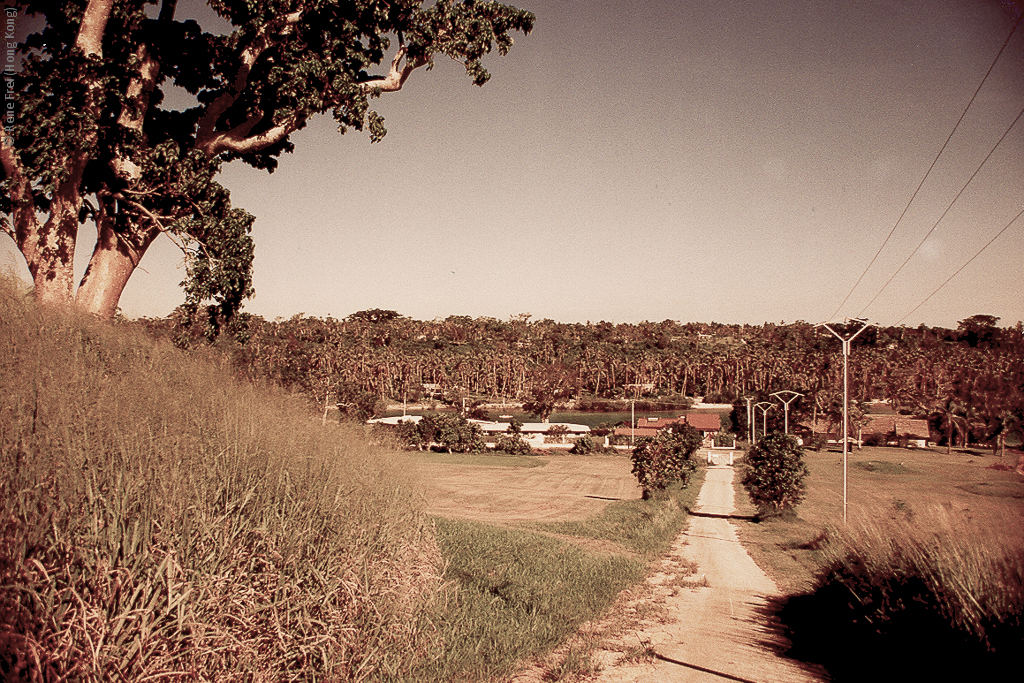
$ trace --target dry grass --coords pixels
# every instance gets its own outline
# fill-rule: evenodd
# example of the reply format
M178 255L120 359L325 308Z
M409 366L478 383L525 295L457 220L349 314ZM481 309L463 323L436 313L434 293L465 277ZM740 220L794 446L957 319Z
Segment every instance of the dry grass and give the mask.
M406 480L365 443L364 435L323 428L302 405L284 394L235 382L227 371L121 328L39 311L8 280L0 289L0 462L0 663L8 680L138 681L164 678L225 681L362 680L397 675L437 648L421 619L438 589L441 562L429 521L411 504Z

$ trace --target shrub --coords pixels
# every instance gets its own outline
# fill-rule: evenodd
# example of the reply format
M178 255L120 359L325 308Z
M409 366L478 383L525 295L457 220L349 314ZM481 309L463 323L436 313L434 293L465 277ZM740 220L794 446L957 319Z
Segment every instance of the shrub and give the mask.
M913 522L894 520L891 527L874 525L848 531L830 540L824 547L824 567L810 593L789 598L778 613L790 636L792 657L825 665L834 681L903 680L1002 680L1007 672L1019 669L1020 642L1024 642L1024 555L1019 546L1009 546L993 532L990 537L965 534L942 510L913 516Z
M532 453L532 448L518 433L500 435L495 446L495 450L512 455L527 455Z
M795 508L804 497L805 486L804 481L808 473L807 467L803 460L803 451L794 437L778 432L773 432L761 438L746 456L746 465L742 482L752 502L763 512L770 511L776 513Z
M564 444L566 438L569 433L569 429L567 426L560 424L556 424L550 426L546 431L544 441L545 443L558 444Z
M664 490L671 482L682 481L684 488L688 483L690 473L694 471L695 465L692 457L702 443L700 435L690 424L675 424L661 431L654 437L645 437L639 440L631 456L633 465L632 472L637 478L642 489L644 499L649 499L654 491Z
M433 443L450 453L482 452L486 447L482 431L478 424L470 422L461 414L450 413L436 413L425 416L419 422L417 426L422 439L428 444Z
M594 452L596 449L593 439L588 436L583 436L576 439L570 452L571 454L580 455L588 455Z

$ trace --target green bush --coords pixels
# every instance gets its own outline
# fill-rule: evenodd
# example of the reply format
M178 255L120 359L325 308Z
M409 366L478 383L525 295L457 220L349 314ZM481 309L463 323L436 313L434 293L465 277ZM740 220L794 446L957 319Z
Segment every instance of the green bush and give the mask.
M803 460L803 451L794 437L778 432L773 432L761 438L747 454L742 483L752 502L760 511L777 513L795 508L803 499L805 490L805 479L809 471Z
M644 437L637 442L631 457L633 465L632 472L637 478L646 500L653 492L662 490L675 481L681 481L684 486L688 483L689 475L696 468L692 457L701 445L702 440L699 433L689 424L675 424L670 427L662 430L655 437Z
M1009 547L997 532L968 534L944 512L924 513L924 524L892 521L891 527L870 526L834 535L824 547L825 564L810 592L789 598L778 612L792 643L791 656L825 665L833 681L902 680L1003 680L1008 672L1019 669L1020 644L1024 641L1024 556L1018 544Z
M581 436L574 441L573 446L570 450L570 454L581 455L590 455L596 450L596 446L593 440L588 436Z
M531 446L518 434L504 434L496 441L495 450L512 455L527 455L533 452Z
M478 424L469 421L461 414L449 412L428 414L420 420L417 427L421 439L427 444L435 444L440 448L450 453L477 453L486 450L486 444L483 438L483 432Z

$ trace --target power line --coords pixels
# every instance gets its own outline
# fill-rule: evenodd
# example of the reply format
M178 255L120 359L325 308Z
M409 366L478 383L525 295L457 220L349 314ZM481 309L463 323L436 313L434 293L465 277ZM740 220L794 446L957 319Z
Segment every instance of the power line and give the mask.
M921 302L894 324L899 325L928 301L940 290L951 281L1005 232L1015 222L1024 214L1024 209L1023 209L977 252Z
M835 319L838 313L848 301L889 241L904 217L950 141L962 122L971 106L982 88L1024 17L1023 13L1014 25L977 88L974 92L953 128L933 160L882 244L853 286L836 310L828 319Z
M866 309L870 307L874 302L902 270L905 266L918 251L931 234L935 231L940 223L955 203L978 174L989 159L1024 114L1023 107L1014 120L984 158L977 168L946 208L921 241L893 274L859 313L857 317L861 317Z

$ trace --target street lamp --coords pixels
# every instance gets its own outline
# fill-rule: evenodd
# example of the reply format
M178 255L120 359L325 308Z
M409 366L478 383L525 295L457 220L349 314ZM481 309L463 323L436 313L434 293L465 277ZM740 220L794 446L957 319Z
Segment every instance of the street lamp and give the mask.
M853 320L862 324L860 328L848 338L843 337L830 327L828 323L819 323L842 342L844 368L843 387L844 391L843 406L843 520L845 525L847 518L847 480L848 458L848 429L849 425L848 416L848 357L852 340L871 324L865 320L861 319Z
M763 415L763 424L762 437L764 437L767 433L766 419L767 411L773 407L773 404L769 402L760 402L754 405L756 415L756 408L761 408Z
M774 392L770 395L779 399L784 404L785 412L785 432L788 436L788 411L790 403L798 397L804 396L801 393L790 390L781 390L783 391ZM790 395L788 399L782 398L781 394L788 394Z

